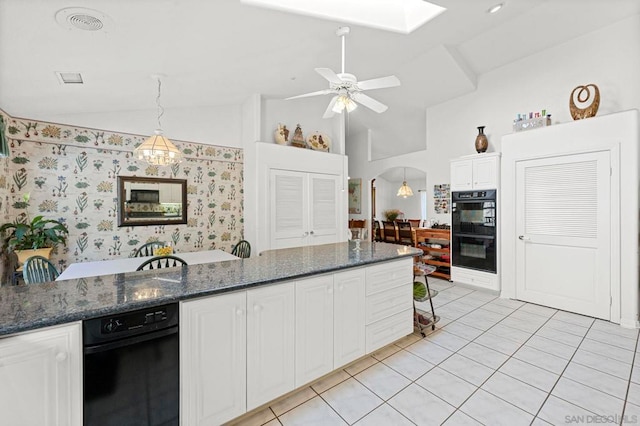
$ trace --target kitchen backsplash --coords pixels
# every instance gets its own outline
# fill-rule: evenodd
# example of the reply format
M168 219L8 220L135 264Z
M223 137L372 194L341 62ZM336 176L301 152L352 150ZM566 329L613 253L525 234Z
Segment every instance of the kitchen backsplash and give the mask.
M151 166L132 157L132 152L147 136L70 126L11 117L0 110L5 119L7 136L11 152L11 156L0 160L0 218L3 222L12 221L25 210L22 203L24 194L30 195L27 211L29 218L39 215L65 222L70 232L67 247L59 246L51 258L60 271L70 263L128 257L139 246L146 242L156 240L171 242L177 253L215 248L230 251L235 243L243 238L243 149L207 145L172 140L184 154L184 162L171 166ZM184 225L117 227L117 179L119 175L187 179L187 200L188 223Z

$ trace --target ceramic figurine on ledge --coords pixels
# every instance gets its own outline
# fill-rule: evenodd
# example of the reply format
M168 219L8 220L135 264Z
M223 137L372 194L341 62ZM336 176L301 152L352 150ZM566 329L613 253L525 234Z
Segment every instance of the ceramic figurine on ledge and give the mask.
M294 129L294 134L292 138L291 145L298 147L306 148L306 143L303 135L302 130L299 124L297 124L297 126L295 130Z
M280 124L278 124L278 128L275 132L275 140L277 144L285 145L288 143L288 139L289 131L286 127L286 125Z

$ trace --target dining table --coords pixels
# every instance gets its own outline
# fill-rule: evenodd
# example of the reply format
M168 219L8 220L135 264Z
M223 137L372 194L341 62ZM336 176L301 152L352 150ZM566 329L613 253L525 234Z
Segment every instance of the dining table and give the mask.
M136 271L139 266L145 261L155 256L146 256L144 257L136 257L74 263L70 264L58 277L56 281L82 278L123 273ZM222 250L216 249L202 251L173 253L173 255L181 258L189 265L241 259L240 258Z

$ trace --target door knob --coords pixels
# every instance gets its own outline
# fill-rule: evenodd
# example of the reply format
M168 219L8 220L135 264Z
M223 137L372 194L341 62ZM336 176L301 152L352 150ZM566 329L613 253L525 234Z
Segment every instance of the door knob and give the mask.
M530 238L523 235L520 235L518 238L523 241L529 241L530 239Z
M313 235L314 233L313 229L311 232L310 230L310 234Z

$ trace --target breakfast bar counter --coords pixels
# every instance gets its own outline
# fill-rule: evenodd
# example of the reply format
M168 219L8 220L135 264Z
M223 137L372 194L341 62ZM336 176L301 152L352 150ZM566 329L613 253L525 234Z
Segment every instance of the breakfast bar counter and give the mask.
M19 286L0 286L0 336L117 313L126 312L183 300L241 290L275 283L408 257L420 254L419 250L410 247L381 243L362 243L362 251L353 251L354 242L340 243L265 251L259 256L246 259L230 260L186 266L188 267L124 273Z

